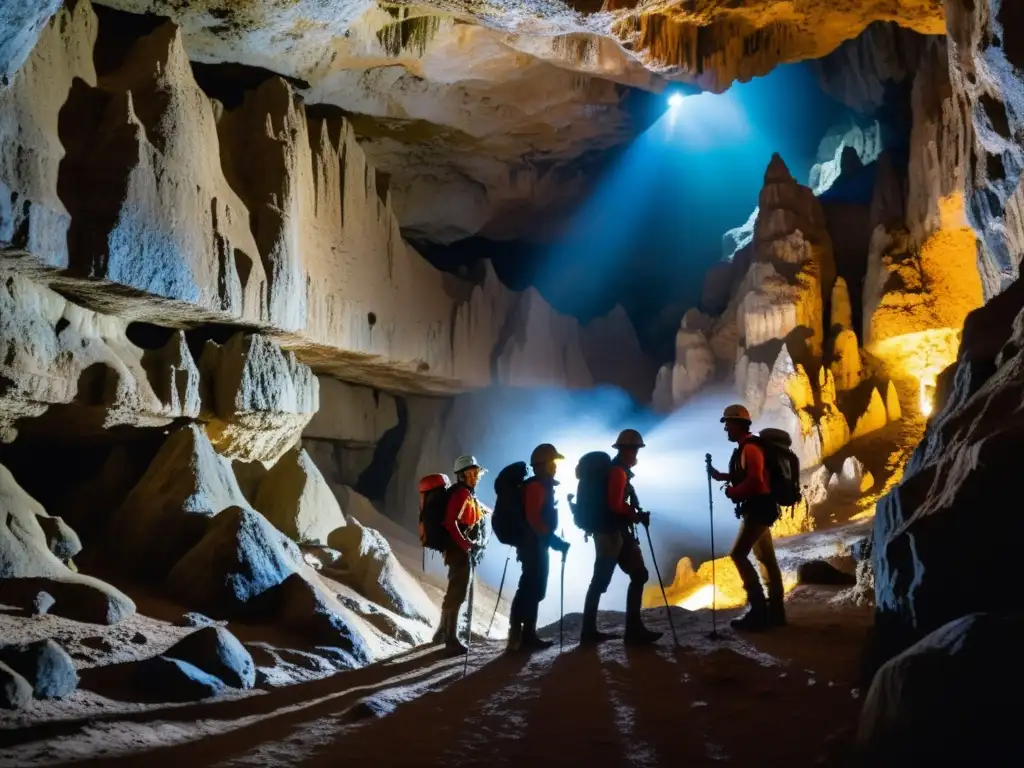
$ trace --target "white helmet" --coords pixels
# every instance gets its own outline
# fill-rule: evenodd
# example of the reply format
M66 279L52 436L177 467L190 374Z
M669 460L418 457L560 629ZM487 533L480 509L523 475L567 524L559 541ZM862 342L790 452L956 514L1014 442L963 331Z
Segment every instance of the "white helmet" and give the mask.
M482 475L486 471L477 461L473 455L467 455L460 455L454 462L454 474L458 475L459 474L467 469L475 467L479 469Z

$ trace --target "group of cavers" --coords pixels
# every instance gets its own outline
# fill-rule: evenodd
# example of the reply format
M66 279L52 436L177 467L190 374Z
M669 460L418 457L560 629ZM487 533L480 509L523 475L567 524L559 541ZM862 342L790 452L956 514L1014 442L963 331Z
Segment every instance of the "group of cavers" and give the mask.
M522 572L511 607L507 652L530 652L549 648L553 643L537 635L538 607L546 596L552 549L562 555L563 593L565 559L571 545L560 535L556 491L558 466L565 459L551 443L538 444L530 458L531 474L523 461L504 468L495 479L496 504L492 513L477 500L478 483L486 471L471 454L457 457L454 464L454 484L443 474L428 475L420 480L420 537L424 548L442 552L448 571L448 585L434 642L443 643L449 656L468 653L459 636L459 617L468 593L471 625L473 570L481 561L492 529L498 541L515 547ZM735 505L741 524L730 554L743 582L750 607L730 624L738 630L760 631L786 624L783 584L769 529L780 516L780 508L800 501L799 462L790 449L791 439L784 431L769 428L753 435L750 414L743 405L730 405L721 418L728 440L737 444L727 471L716 471L707 455L709 487L712 480L726 483L725 494ZM593 539L596 557L583 609L580 646L594 645L617 637L597 629L598 606L618 566L628 577L623 642L634 646L655 643L663 634L645 627L641 613L642 594L649 577L638 536L639 525L645 528L650 545L650 514L641 508L632 480L644 441L638 430L624 429L614 443L615 455L597 451L584 455L576 466L577 493L568 496L574 523ZM768 597L749 558L752 551L762 567Z

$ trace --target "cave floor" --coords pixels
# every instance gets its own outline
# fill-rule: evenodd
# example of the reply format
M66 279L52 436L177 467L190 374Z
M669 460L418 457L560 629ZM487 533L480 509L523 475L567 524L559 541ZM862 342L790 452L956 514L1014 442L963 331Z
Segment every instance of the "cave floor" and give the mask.
M649 766L681 764L780 765L848 765L862 691L857 689L860 649L872 616L871 609L833 600L835 589L803 586L787 596L790 626L766 634L739 636L728 627L727 619L737 612L718 612L719 639L710 639L711 612L672 610L681 646L673 648L664 609L645 612L648 624L667 633L655 647L633 650L613 640L597 649L581 649L569 639L578 635L579 614L565 617L566 645L527 657L503 655L501 641L476 641L465 678L462 660L445 660L436 648L422 647L366 668L210 702L182 705L117 705L92 689L86 674L78 691L64 701L44 704L59 711L40 712L41 702L17 717L0 715L0 765L158 766L313 766L368 762L378 765L481 764L580 764ZM604 628L621 628L622 614L602 613ZM131 620L141 625L153 620L140 615ZM557 639L558 625L547 629L548 636Z

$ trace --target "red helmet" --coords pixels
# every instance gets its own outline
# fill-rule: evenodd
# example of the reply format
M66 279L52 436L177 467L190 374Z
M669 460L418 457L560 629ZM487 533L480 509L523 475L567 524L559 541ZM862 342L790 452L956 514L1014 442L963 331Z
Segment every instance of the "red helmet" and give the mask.
M419 493L426 493L438 488L447 488L450 484L449 479L446 474L438 473L422 477L419 483Z

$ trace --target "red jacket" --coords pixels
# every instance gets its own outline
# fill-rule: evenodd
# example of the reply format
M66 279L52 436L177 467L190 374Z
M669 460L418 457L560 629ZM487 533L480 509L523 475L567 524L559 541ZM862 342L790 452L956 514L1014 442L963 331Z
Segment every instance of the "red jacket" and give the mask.
M446 510L445 527L454 543L464 551L469 553L472 543L463 535L463 530L475 526L482 520L484 515L481 506L469 488L463 485L457 485L451 494Z
M608 475L607 498L608 509L614 514L628 518L632 523L637 521L637 511L626 499L626 490L629 478L625 469L620 466L612 465Z
M736 502L743 502L755 497L770 494L770 483L765 462L764 454L761 448L750 440L754 435L748 435L740 440L739 445L740 457L739 461L740 467L744 472L743 479L726 490L727 497Z

